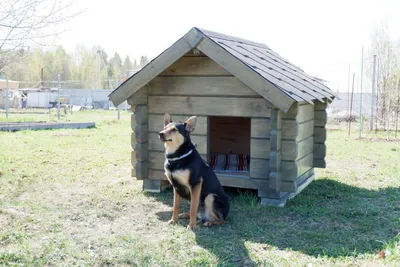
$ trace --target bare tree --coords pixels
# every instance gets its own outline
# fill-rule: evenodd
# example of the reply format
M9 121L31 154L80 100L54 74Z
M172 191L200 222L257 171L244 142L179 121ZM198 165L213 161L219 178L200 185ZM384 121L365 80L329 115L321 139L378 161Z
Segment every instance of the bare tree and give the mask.
M65 31L62 25L80 13L80 12L73 11L75 0L1 0L0 11L0 72L7 63L11 61L20 54L20 52L32 46L36 46L51 45L58 36Z
M376 120L375 127L377 127L378 123L383 124L387 127L389 127L389 123L393 98L393 93L397 83L397 79L396 79L398 68L400 62L399 57L399 50L395 43L391 38L387 24L383 23L381 27L377 29L375 29L372 35L371 46L369 50L367 61L372 62L373 55L377 55L377 68L376 79L377 89L375 97L376 98L375 115ZM367 75L372 78L372 63L367 66Z

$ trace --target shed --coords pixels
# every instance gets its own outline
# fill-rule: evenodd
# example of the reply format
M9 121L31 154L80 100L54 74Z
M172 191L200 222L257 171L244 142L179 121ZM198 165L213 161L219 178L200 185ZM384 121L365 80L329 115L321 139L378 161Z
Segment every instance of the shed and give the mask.
M314 179L314 168L325 168L327 106L335 97L333 92L325 85L263 44L198 28L192 28L189 32L114 90L109 96L115 107L127 99L133 110L131 122L132 132L132 176L143 181L143 191L161 192L168 184L163 170L164 156L164 147L157 134L163 127L163 116L165 112L170 112L173 121L183 121L193 115L198 116L197 127L191 136L199 152L214 170L223 186L256 189L263 204L283 206L288 199L296 195Z

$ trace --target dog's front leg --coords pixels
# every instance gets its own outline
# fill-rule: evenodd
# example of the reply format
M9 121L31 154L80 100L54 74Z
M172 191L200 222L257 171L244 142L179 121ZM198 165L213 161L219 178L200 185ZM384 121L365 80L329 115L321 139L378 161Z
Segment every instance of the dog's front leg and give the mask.
M202 185L202 180L200 183L193 188L191 192L190 211L190 222L188 226L187 225L187 229L192 230L196 228L197 223L196 218L197 220L198 206L199 208L200 197Z
M172 218L167 222L170 224L174 224L178 222L178 216L180 208L180 200L181 198L177 192L175 188L173 190L174 194L173 209Z

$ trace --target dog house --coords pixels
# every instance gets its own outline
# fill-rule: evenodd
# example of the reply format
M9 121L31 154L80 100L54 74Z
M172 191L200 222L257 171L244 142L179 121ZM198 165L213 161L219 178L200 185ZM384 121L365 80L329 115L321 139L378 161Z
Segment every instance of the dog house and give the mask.
M132 176L143 181L143 190L161 192L168 184L163 170L164 156L164 145L158 138L158 132L163 129L163 117L165 112L170 112L173 121L183 121L193 115L198 116L197 125L191 136L199 152L214 170L223 186L256 189L263 204L269 204L283 206L287 200L300 192L314 179L314 168L325 168L326 141L327 104L334 100L334 93L318 79L307 74L301 69L280 56L266 45L214 32L193 28L188 33L113 91L108 97L117 106L127 99L132 108Z

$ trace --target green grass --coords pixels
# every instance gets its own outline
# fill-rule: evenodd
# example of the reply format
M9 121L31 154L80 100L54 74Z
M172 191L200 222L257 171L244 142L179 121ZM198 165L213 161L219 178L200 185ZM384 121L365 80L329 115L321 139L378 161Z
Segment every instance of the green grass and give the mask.
M96 121L96 128L84 130L64 130L24 131L12 133L0 132L0 265L35 266L215 266L306 266L311 263L315 266L398 266L400 259L400 142L387 142L383 140L385 133L369 134L372 139L356 140L356 133L349 140L343 131L332 131L328 133L327 169L317 169L317 179L283 208L261 206L255 192L229 189L233 206L226 225L210 228L199 227L194 233L186 230L187 221L182 220L178 225L171 226L166 223L171 216L172 196L171 190L161 194L142 193L141 182L130 178L130 113L122 112L121 121L116 120L116 111L85 111L62 117L66 121ZM35 115L34 120L55 120L54 115ZM385 252L385 259L378 256L380 250ZM16 114L11 114L9 121L15 121ZM19 116L18 120L23 121L27 116ZM182 210L187 209L189 204L184 203Z

